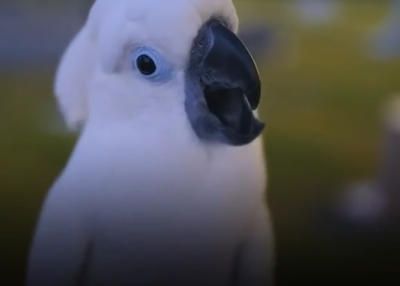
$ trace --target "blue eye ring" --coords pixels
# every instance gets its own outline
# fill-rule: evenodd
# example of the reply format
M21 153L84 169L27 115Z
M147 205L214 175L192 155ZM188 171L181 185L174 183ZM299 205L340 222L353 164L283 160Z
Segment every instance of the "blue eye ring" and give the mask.
M155 82L165 82L171 79L173 75L173 68L157 51L153 49L148 47L141 46L133 49L132 54L133 67L144 77L149 80Z

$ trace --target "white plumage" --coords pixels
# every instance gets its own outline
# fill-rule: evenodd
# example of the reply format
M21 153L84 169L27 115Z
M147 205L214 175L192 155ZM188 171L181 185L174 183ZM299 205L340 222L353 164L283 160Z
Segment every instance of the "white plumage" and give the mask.
M272 231L265 199L265 166L261 137L241 146L204 142L197 137L187 118L185 107L185 71L190 55L191 45L201 26L214 15L224 18L235 32L239 23L231 0L170 0L166 6L164 1L156 0L98 0L93 7L86 24L68 48L57 72L55 92L68 125L72 128L83 122L81 135L66 167L50 191L42 209L31 252L27 282L27 286L46 285L58 286L87 285L268 285L272 285ZM132 68L131 50L137 45L150 46L161 53L170 71L168 80L158 82L147 80Z

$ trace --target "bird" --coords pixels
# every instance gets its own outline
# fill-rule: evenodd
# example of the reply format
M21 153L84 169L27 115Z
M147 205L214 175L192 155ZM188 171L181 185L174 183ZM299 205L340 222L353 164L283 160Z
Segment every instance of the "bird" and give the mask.
M258 117L258 108L261 98L261 80L255 61L237 34L239 22L235 7L231 0L171 0L167 2L158 0L97 0L93 5L84 24L66 48L55 73L54 92L67 126L80 134L63 170L50 188L42 205L30 247L25 285L30 286L50 286L197 285L261 286L274 284L274 243L273 226L267 198L267 167L262 135L266 125Z

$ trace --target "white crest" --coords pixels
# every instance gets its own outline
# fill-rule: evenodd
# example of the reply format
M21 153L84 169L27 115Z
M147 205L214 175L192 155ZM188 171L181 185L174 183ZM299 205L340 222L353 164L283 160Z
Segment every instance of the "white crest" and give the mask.
M127 48L138 41L154 44L166 54L170 60L175 62L177 66L183 67L189 54L191 44L200 26L212 16L219 16L227 19L232 28L236 32L238 28L238 21L235 9L231 0L171 0L163 9L159 9L161 0L97 0L91 10L86 23L68 46L62 58L56 74L55 85L55 94L60 108L68 127L74 130L87 121L89 117L89 110L88 95L90 86L96 71L100 69L102 73L107 74L113 73Z

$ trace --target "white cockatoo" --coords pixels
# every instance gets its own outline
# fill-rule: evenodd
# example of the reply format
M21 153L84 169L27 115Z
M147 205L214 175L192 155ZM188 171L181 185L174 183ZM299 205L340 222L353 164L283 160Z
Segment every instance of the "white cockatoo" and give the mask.
M229 0L98 0L91 9L87 22L66 50L56 75L55 92L69 127L82 126L79 139L67 165L50 191L42 208L30 254L27 278L27 286L66 286L178 285L192 286L233 285L260 286L273 284L273 256L272 229L265 197L266 177L265 162L260 134L265 126L256 118L261 86L257 69L252 57L237 36L238 20L233 3Z

